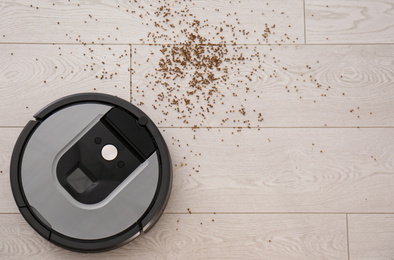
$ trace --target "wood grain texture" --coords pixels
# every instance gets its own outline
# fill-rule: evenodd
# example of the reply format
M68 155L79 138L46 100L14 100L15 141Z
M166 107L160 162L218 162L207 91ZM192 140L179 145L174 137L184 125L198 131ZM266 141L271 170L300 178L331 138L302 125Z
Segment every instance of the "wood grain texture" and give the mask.
M391 195L394 185L394 129L312 129L308 128L294 129L241 129L198 129L194 131L190 129L167 128L162 130L173 160L174 176L172 192L166 209L167 213L188 213L188 208L193 212L327 212L394 212L394 201ZM0 135L6 144L0 147L1 161L0 168L4 172L0 177L0 188L8 192L3 193L0 202L0 213L18 212L9 191L8 164L13 143L20 129L0 129Z
M0 128L0 213L14 213L19 212L12 195L10 184L9 172L11 156L13 148L21 129L4 128Z
M352 214L348 216L349 234L349 239L350 259L376 259L374 260L383 259L394 259L394 215L390 214L382 214L360 215L358 214L354 215Z
M230 215L208 214L189 215L183 214L168 214L163 216L152 230L126 245L112 251L96 254L80 254L64 250L53 245L46 241L33 231L19 214L12 215L0 214L0 254L7 259L22 259L27 257L31 259L82 259L138 259L347 259L345 219L345 215L244 215L234 214Z
M317 0L305 0L306 30L306 43L394 43L394 2L390 0L346 0L348 1L338 0L325 1Z
M349 254L351 259L394 259L394 200L392 193L394 185L394 3L390 0L279 0L275 1L245 0L218 0L168 1L167 7L171 9L168 22L163 23L163 12L157 16L156 12L164 2L152 0L76 0L66 1L30 0L3 0L0 6L0 259L262 259L347 259ZM35 112L53 100L66 95L81 92L95 92L108 93L129 100L140 107L159 125L172 155L174 174L172 193L164 215L150 232L119 249L99 254L79 254L56 247L38 235L20 215L12 197L9 181L9 164L14 144L22 128ZM171 95L161 102L155 101L164 89L155 72L162 54L159 46L147 46L152 43L183 43L187 37L184 31L194 19L209 24L198 32L210 43L226 42L229 59L241 54L247 59L223 64L229 72L229 80L218 84L222 96L218 95L216 105L203 118L197 109L200 105L195 98L191 100L196 107L186 118L171 107ZM172 82L181 86L175 94L181 95L190 90L187 78ZM129 44L134 44L131 64ZM189 129L195 125L215 128ZM266 39L263 35L267 27L271 30ZM173 28L160 28L164 24ZM134 73L130 75L130 64Z
M98 46L44 45L0 45L0 122L0 126L24 126L33 115L40 109L58 98L71 94L85 92L98 92L111 94L129 100L130 96L130 74L128 70L130 66L129 51L129 46Z
M133 46L132 65L134 72L132 76L132 101L148 114L160 126L246 126L292 127L305 126L392 126L394 121L394 70L394 46L329 46L228 46L228 57L242 53L243 57L250 58L241 62L223 63L221 72L215 72L215 77L224 76L223 70L227 66L229 78L226 82L217 82L217 87L223 96L215 95L216 103L209 112L204 112L206 119L201 116L199 106L205 106L203 100L207 95L202 93L205 89L197 93L201 97L187 95L187 91L193 90L189 85L190 77L172 80L159 80L163 76L155 70L160 68L158 64L163 56L159 46ZM196 107L189 114L184 102L177 106L171 105L173 97L168 96L168 92L164 86L165 82L177 89L172 94L178 96L186 95ZM160 93L164 93L165 97L163 101L157 101ZM194 74L194 70L186 69L183 71ZM238 111L244 108L245 116ZM260 58L254 56L258 51ZM264 120L260 121L259 112ZM182 113L175 111L179 108ZM187 118L188 124L183 122ZM223 123L226 118L230 119Z
M199 129L194 132L189 129L163 129L163 133L169 145L174 165L174 182L169 204L166 209L167 212L188 212L188 208L193 212L390 212L394 212L394 199L391 195L394 187L394 129L269 129L243 129L239 131L231 129Z
M303 6L303 0L284 0L267 2L256 0L231 1L227 0L213 1L205 0L168 2L168 6L161 1L148 0L144 1L131 1L125 0L109 1L97 0L67 2L61 1L36 0L28 2L21 0L14 1L8 0L1 3L0 10L0 42L45 43L76 43L81 42L92 43L149 43L147 36L149 32L169 35L156 40L159 43L173 43L173 36L178 42L183 40L179 35L181 30L187 28L186 22L195 19L202 21L207 19L212 28L223 26L225 30L221 33L222 39L210 34L210 30L202 30L200 34L207 37L211 42L228 41L235 41L239 43L266 43L262 35L265 29L265 22L270 26L276 25L275 34L270 35L268 43L304 43ZM156 27L154 23L161 24L163 17L157 17L155 13L161 6L170 7L172 15L165 17L170 19L168 24L175 23L174 32ZM193 16L182 17L175 12L180 12L186 8ZM224 25L229 24L236 26L236 35ZM246 29L251 32L245 36L242 31ZM178 21L185 21L179 26Z

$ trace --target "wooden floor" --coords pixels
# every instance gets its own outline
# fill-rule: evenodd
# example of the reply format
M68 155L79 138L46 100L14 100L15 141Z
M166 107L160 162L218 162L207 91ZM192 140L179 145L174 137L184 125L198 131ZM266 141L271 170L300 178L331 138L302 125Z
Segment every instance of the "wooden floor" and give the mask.
M242 46L242 55L250 57L256 52L264 53L265 59L253 59L235 64L229 82L242 82L246 74L238 73L263 66L265 70L256 71L242 90L236 93L222 86L221 106L215 106L205 117L191 116L186 123L165 99L157 109L157 97L163 90L162 86L152 87L163 44L172 44L180 32L176 30L154 41L146 35L157 30L153 23L160 22L154 12L164 2L150 0L84 1L4 0L0 5L0 259L139 259L394 259L394 0L388 0L263 0L219 0L167 1L175 13L185 6L201 21L207 19L213 26L237 22L237 33L225 29L221 35L226 42ZM98 92L112 94L132 102L148 114L158 125L169 146L174 168L173 188L165 213L153 229L125 246L105 253L83 255L59 248L37 235L21 216L13 200L9 182L10 157L15 142L24 125L40 108L60 97L79 92ZM275 29L275 34L262 41L266 22ZM246 113L230 113L234 106L245 108ZM187 91L188 83L179 79L180 91ZM210 43L219 43L221 39L212 37ZM245 35L241 30L253 30ZM231 119L225 122L221 119L227 116Z

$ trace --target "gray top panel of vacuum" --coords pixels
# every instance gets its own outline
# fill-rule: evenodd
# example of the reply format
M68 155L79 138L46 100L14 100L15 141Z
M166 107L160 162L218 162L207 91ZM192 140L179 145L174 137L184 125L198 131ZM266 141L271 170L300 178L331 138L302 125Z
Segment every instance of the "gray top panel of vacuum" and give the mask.
M78 143L93 127L97 127L104 115L111 110L112 106L96 103L84 103L65 107L50 116L39 125L32 135L26 146L22 159L21 170L22 187L29 205L42 222L49 226L53 230L69 237L81 239L101 239L115 235L131 226L140 219L151 203L155 195L159 179L159 167L158 156L156 151L151 154L133 170L125 175L121 182L117 179L120 184L113 184L110 178L105 182L108 188L108 194L101 194L103 198L95 202L96 197L85 203L83 196L79 199L79 195L94 189L96 177L101 175L86 177L84 172L87 168L77 167L67 174L66 182L70 182L69 191L59 181L59 165L62 160L66 162L70 160L78 154L77 147L83 145ZM120 169L128 169L127 162L118 161L114 158L121 156L127 152L120 142L107 143L104 138L96 138L92 148L94 152L83 155L88 162L90 169L98 169L90 157L100 155L97 160L103 160L102 164L114 165ZM111 131L101 126L98 130L105 134ZM74 192L75 196L70 195L70 190Z

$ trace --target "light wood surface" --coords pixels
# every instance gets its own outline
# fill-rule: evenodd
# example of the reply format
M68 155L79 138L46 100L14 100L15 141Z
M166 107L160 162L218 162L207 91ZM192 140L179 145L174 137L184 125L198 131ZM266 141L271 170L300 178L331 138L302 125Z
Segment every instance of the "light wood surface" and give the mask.
M67 251L50 244L32 230L20 215L12 215L0 214L0 220L4 227L0 231L0 245L2 245L2 256L6 259L21 259L28 255L30 259L83 259L173 259L327 259L346 259L346 224L345 215L333 215L309 214L305 215L281 214L264 215L246 214L164 214L159 222L152 230L126 245L109 253L91 254L83 255Z
M350 245L349 249L351 259L394 259L394 249L393 245L394 241L394 214L380 214L358 215L348 215L349 227L349 239Z
M81 1L3 0L0 4L0 259L292 259L394 259L394 199L392 195L394 187L394 3L390 0L283 0L271 1L249 0L231 0L155 1L151 0ZM62 96L82 92L96 92L112 94L132 102L148 114L158 125L169 147L173 162L174 178L171 196L164 214L153 229L125 246L108 252L96 254L79 254L62 249L41 238L20 215L12 197L9 181L9 164L14 144L22 128L40 108ZM194 110L187 123L177 118L182 115L169 106L170 101L154 102L164 87L154 77L164 44L184 43L188 23L197 18L208 26L198 32L207 39L205 43L225 43L230 56L242 54L246 59L241 62L222 63L230 71L228 82L218 84L222 95L205 120ZM163 13L155 13L164 3L170 10L172 20L181 22L166 30L154 23L163 24ZM187 92L188 80L175 79L171 84L180 84L179 94ZM271 32L267 38L263 37L267 26ZM240 113L239 108L245 108L246 114Z
M24 126L29 119L41 108L51 102L66 95L84 92L98 92L111 94L129 100L130 90L130 76L128 70L130 66L130 50L128 45L122 46L100 46L46 45L32 45L20 44L16 45L2 44L0 48L0 110L2 114L0 118L0 126Z
M372 129L323 129L319 128L243 129L239 132L235 129L199 129L195 131L190 129L166 128L161 130L169 147L173 162L174 178L172 191L166 212L173 213L187 213L189 208L192 212L284 212L320 212L324 213L369 212L393 212L394 197L386 195L391 193L394 185L394 132L394 128ZM6 140L0 149L3 156L0 166L4 173L0 178L0 186L4 192L0 201L0 213L16 212L9 186L8 171L11 150L20 129L0 128L0 135Z
M179 32L188 27L185 23L176 25L174 32L156 27L154 23L161 23L162 17L157 17L154 13L163 5L163 1L130 1L126 0L106 1L102 0L76 1L41 1L37 0L29 2L21 0L14 1L9 0L1 2L0 11L0 42L17 43L80 43L130 43L134 44L153 43L153 40L147 37L148 32L169 35L156 40L156 43L173 43L172 36L178 42L183 40ZM210 29L219 26L223 26L225 30L221 33L222 39L210 34L210 30L201 31L200 34L207 37L210 42L215 43L222 41L253 44L267 42L260 40L267 22L270 27L275 25L275 34L270 35L268 43L304 43L303 0L284 0L265 2L258 0L237 1L221 0L214 1L206 0L195 0L193 1L175 1L169 6L172 14L182 20L192 21L196 15L201 22L206 19ZM193 16L185 18L174 13L187 9ZM229 24L237 24L237 29L234 37L232 31L224 25ZM242 30L251 31L247 37L243 35Z
M12 151L17 138L20 133L22 129L0 128L0 192L0 213L15 213L19 212L17 207L13 199L10 185L9 170Z
M226 85L219 83L219 89L225 89L224 97L216 98L218 103L205 114L206 119L197 114L197 108L189 115L183 104L178 107L186 113L175 112L178 106L170 107L172 98L157 102L160 92L167 93L162 83L166 82L173 86L178 85L183 86L174 94L180 96L187 93L190 78L162 81L154 86L156 74L155 69L160 60L164 57L160 51L161 46L134 46L132 54L132 64L134 72L132 79L132 101L152 117L159 126L237 126L302 127L317 126L341 127L346 126L392 126L394 121L394 74L393 69L394 45L386 46L310 46L255 46L243 47L241 50L244 57L249 57L256 52L260 53L261 59L255 57L235 65L225 64L229 69L230 77ZM198 108L199 104L196 96L187 96ZM177 117L187 114L188 125ZM245 108L246 115L239 113L240 108ZM234 54L235 50L229 45L228 50ZM259 112L263 115L263 121L259 121ZM225 74L219 72L214 75L220 77ZM254 72L250 80L245 78ZM223 123L224 118L232 119ZM234 87L237 83L241 87Z
M328 1L314 0L305 0L305 11L306 43L322 43L326 44L335 43L394 43L394 2L391 0L332 0Z
M233 129L201 129L194 132L189 129L165 129L164 135L170 146L174 164L174 185L167 212L187 212L188 207L193 212L357 212L393 212L394 197L389 195L394 185L394 173L393 169L394 155L394 129L292 129L242 129L241 133Z

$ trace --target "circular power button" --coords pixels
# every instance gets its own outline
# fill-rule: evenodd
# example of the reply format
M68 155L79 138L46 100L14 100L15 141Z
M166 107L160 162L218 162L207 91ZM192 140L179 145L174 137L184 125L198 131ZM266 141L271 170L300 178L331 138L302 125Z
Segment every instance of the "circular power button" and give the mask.
M105 160L110 161L114 160L117 156L118 155L118 151L116 147L115 146L111 144L107 144L102 148L101 153L102 156Z

